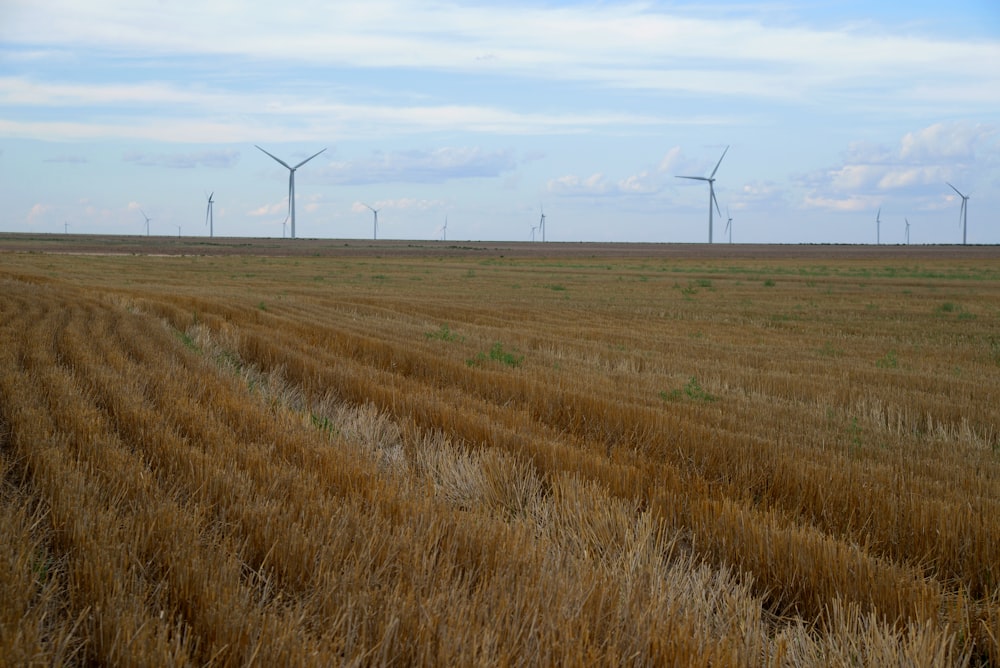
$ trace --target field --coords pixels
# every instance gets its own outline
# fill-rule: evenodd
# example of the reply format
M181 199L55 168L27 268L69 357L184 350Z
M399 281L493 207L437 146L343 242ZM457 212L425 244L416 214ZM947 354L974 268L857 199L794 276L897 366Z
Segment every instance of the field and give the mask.
M0 665L726 665L1000 665L1000 249L987 247L794 247L209 240L3 235L0 246Z

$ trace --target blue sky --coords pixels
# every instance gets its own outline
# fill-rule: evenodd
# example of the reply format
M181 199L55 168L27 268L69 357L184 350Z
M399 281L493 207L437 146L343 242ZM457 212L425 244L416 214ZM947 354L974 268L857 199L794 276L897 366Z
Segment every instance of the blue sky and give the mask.
M725 242L728 216L734 242L826 243L903 243L908 219L911 243L958 243L960 200L946 180L968 195L968 242L1000 244L1000 6L993 0L938 2L587 2L509 3L370 1L365 3L100 0L2 0L0 12L0 231L145 234L144 210L154 235L206 235L206 195L213 191L215 236L282 236L287 213L287 171L254 147L255 143L294 165L324 147L328 149L296 172L297 237L372 238L372 206L379 209L379 238L439 239L446 217L448 240L529 240L544 206L548 241L705 242L708 237L708 185L675 175L709 175L726 146L730 147L716 175L715 242Z

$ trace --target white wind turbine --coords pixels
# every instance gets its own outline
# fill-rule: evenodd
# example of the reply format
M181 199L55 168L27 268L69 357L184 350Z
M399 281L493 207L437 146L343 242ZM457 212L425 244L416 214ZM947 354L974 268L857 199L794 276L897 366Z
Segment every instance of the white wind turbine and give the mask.
M880 207L877 212L876 220L877 228L877 245L880 244Z
M905 237L906 245L910 245L910 224L906 218L904 218L905 224Z
M537 227L541 233L541 241L545 243L545 227L546 217L543 206L540 205L541 214L539 223Z
M256 144L255 146L260 150L289 170L289 189L288 193L289 207L289 216L291 223L291 238L295 238L295 183L294 179L296 170L326 150L325 148L295 165L294 167L289 165L279 158L268 152Z
M442 241L445 241L447 238L447 234L448 218L446 215L445 221L441 229L442 237Z
M681 178L704 181L708 181L710 190L709 205L709 237L708 242L712 244L713 232L713 203L721 218L721 213L714 191L714 187L715 175L722 161L728 150L728 144L723 153L709 177L693 176L677 176L677 178Z
M728 218L726 227L725 232L728 233L728 243L732 244L732 223L733 219L730 213L728 205L727 207L727 218Z
M149 224L151 220L144 212L141 208L139 209L145 220L146 229L147 237L150 235L150 226Z
M967 217L967 203L969 196L965 195L958 190L955 186L948 182L946 182L962 199L959 221L963 232L963 245L966 245Z
M367 204L363 205L373 212L373 218L374 216L373 225L373 239L377 239L378 225L378 210L374 208Z
M210 237L214 237L214 221L213 208L214 200L213 201L214 191L207 197L206 223L210 228Z

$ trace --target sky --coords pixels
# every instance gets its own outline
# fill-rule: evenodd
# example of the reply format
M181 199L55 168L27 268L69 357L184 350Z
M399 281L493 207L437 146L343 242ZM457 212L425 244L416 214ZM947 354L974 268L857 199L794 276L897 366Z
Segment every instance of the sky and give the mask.
M146 234L158 235L209 236L207 196L213 195L211 232L220 237L290 235L287 169L254 146L259 146L292 166L325 149L295 172L295 224L298 238L372 239L378 209L378 238L540 241L543 210L546 241L707 242L709 235L709 183L676 176L709 176L715 168L714 243L906 243L923 244L962 243L961 199L948 182L968 196L966 239L973 244L1000 244L1000 4L993 0L881 2L842 0L691 2L504 2L369 0L365 2L190 0L0 0L0 232Z

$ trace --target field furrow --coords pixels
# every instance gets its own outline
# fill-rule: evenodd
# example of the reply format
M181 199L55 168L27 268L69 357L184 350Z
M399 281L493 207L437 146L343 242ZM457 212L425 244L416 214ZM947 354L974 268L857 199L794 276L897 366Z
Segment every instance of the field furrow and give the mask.
M0 557L0 654L17 663L156 665L506 664L641 665L966 665L1000 661L1000 457L1000 337L1000 259L770 259L474 256L104 257L0 255L0 527L9 544Z

